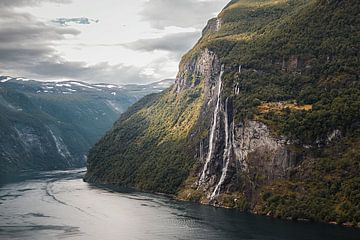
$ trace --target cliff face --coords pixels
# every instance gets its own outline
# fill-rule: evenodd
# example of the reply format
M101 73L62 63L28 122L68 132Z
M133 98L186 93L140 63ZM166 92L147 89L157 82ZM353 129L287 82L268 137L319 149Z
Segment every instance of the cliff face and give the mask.
M203 92L207 98L210 97L211 90L211 85L217 82L217 80L221 66L218 57L212 52L207 49L203 49L205 50L200 51L199 55L191 59L191 60L180 66L179 72L176 79L176 83L173 89L176 93L180 93L182 91L190 88L194 88L200 84L204 82L204 88Z
M245 119L239 121L235 120L234 98L233 94L236 94L237 86L234 86L231 95L225 95L223 77L225 72L234 70L221 64L217 55L206 48L195 57L185 64L180 69L173 91L178 93L194 87L202 82L204 86L203 93L204 97L198 122L202 124L207 121L209 130L208 135L199 140L196 157L198 162L198 167L192 174L192 183L190 189L184 188L179 195L186 199L193 199L193 193L191 189L201 196L199 200L203 203L218 205L223 205L218 199L221 194L227 192L238 192L242 191L244 195L250 202L255 199L256 187L259 183L269 183L276 179L287 179L300 162L301 156L289 150L290 140L283 136L274 136L269 127L260 121ZM199 132L199 128L195 128L192 136Z
M173 193L179 198L219 206L230 207L283 218L304 218L321 221L349 222L356 225L360 220L360 201L357 187L360 182L359 169L359 117L360 99L358 46L359 26L358 14L360 5L357 1L270 1L250 1L241 0L230 2L217 18L209 21L200 40L182 59L175 85L161 94L149 96L139 102L120 118L111 131L90 151L86 181L126 185L140 189ZM346 23L346 28L340 26L339 22Z

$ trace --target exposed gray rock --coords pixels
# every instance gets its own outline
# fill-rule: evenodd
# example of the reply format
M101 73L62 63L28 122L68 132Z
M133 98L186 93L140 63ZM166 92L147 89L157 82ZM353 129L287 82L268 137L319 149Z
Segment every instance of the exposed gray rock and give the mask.
M234 111L231 97L222 100L222 94L218 95L218 91L205 91L206 99L209 99L203 104L207 106L206 112L213 113L211 123L208 140L208 146L204 150L204 145L202 141L199 155L202 166L198 173L198 181L196 184L198 189L204 191L207 197L210 202L216 198L221 192L232 191L245 187L251 193L255 180L259 177L264 181L269 181L290 176L291 171L298 165L297 156L290 151L288 146L290 142L284 137L277 137L272 134L270 129L265 124L258 121L246 120L237 124L234 120ZM205 66L201 67L196 62L194 70L211 76L215 75L219 76L216 85L221 87L221 77L222 73L209 72L207 68L209 62L208 53L204 52L203 58L199 58ZM205 81L209 84L214 84L213 81ZM219 100L219 107L217 103Z
M193 56L192 59L185 64L179 66L179 72L176 78L175 84L173 90L179 93L184 89L193 88L200 84L203 79L204 81L204 91L205 93L209 92L210 88L217 83L217 78L219 74L221 66L218 57L214 53L210 51L206 48L207 49L202 50L199 55Z

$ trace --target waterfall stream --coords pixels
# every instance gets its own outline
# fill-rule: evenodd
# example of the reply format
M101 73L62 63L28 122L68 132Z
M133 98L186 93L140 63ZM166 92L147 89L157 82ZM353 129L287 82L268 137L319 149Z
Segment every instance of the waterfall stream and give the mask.
M209 148L204 167L199 181L200 185L205 182L206 173L209 164L212 158L213 154L214 144L215 146L214 136L216 129L218 117L219 110L220 106L221 94L222 82L222 78L224 71L224 65L221 66L221 71L219 77L218 89L217 96L217 101L216 106L214 112L212 124L209 141Z
M219 31L221 27L221 20L218 18L216 21L216 31Z
M225 131L225 147L223 155L223 166L222 173L221 177L212 194L210 199L212 199L219 194L220 190L220 188L224 182L226 178L229 164L230 160L230 156L233 144L232 139L233 141L233 136L229 136L231 135L234 133L232 132L229 134L229 130L228 113L228 98L226 98L225 105L224 113ZM233 124L232 122L230 128Z

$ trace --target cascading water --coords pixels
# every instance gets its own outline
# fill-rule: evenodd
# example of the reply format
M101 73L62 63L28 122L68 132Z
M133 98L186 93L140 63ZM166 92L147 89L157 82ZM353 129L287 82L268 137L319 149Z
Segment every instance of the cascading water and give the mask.
M238 83L237 82L234 86L234 90L233 90L235 95L239 95L240 91L240 88Z
M201 141L200 144L200 155L199 153L200 161L204 160L203 159L203 141Z
M224 113L225 129L225 147L223 155L223 166L222 173L221 177L212 194L210 199L212 199L219 194L220 190L220 189L226 178L230 160L230 157L233 145L233 132L231 131L229 136L228 107L228 98L226 98L225 105ZM230 126L232 130L233 129L231 126L233 126L233 120Z
M213 154L214 144L215 144L214 140L214 136L216 129L218 117L219 110L220 106L222 82L222 78L224 71L224 65L222 65L219 77L218 88L217 97L217 101L216 106L214 112L212 125L209 140L209 148L208 152L204 166L202 173L200 177L199 184L200 185L205 182L206 173L209 164L212 158Z
M221 20L218 18L216 21L216 31L219 31L221 27Z

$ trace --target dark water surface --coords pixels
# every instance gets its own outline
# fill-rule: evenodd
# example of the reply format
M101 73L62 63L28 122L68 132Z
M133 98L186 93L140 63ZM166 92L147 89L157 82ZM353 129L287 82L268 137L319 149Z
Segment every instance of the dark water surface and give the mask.
M131 239L147 240L158 239L162 240L179 239L207 239L274 240L360 240L360 230L313 223L297 223L244 214L234 210L221 209L184 202L179 202L163 196L136 192L117 192L107 189L95 187L81 181L85 170L58 171L28 174L10 183L0 184L0 239L34 239L38 240L61 239L107 240L114 239L124 240Z

